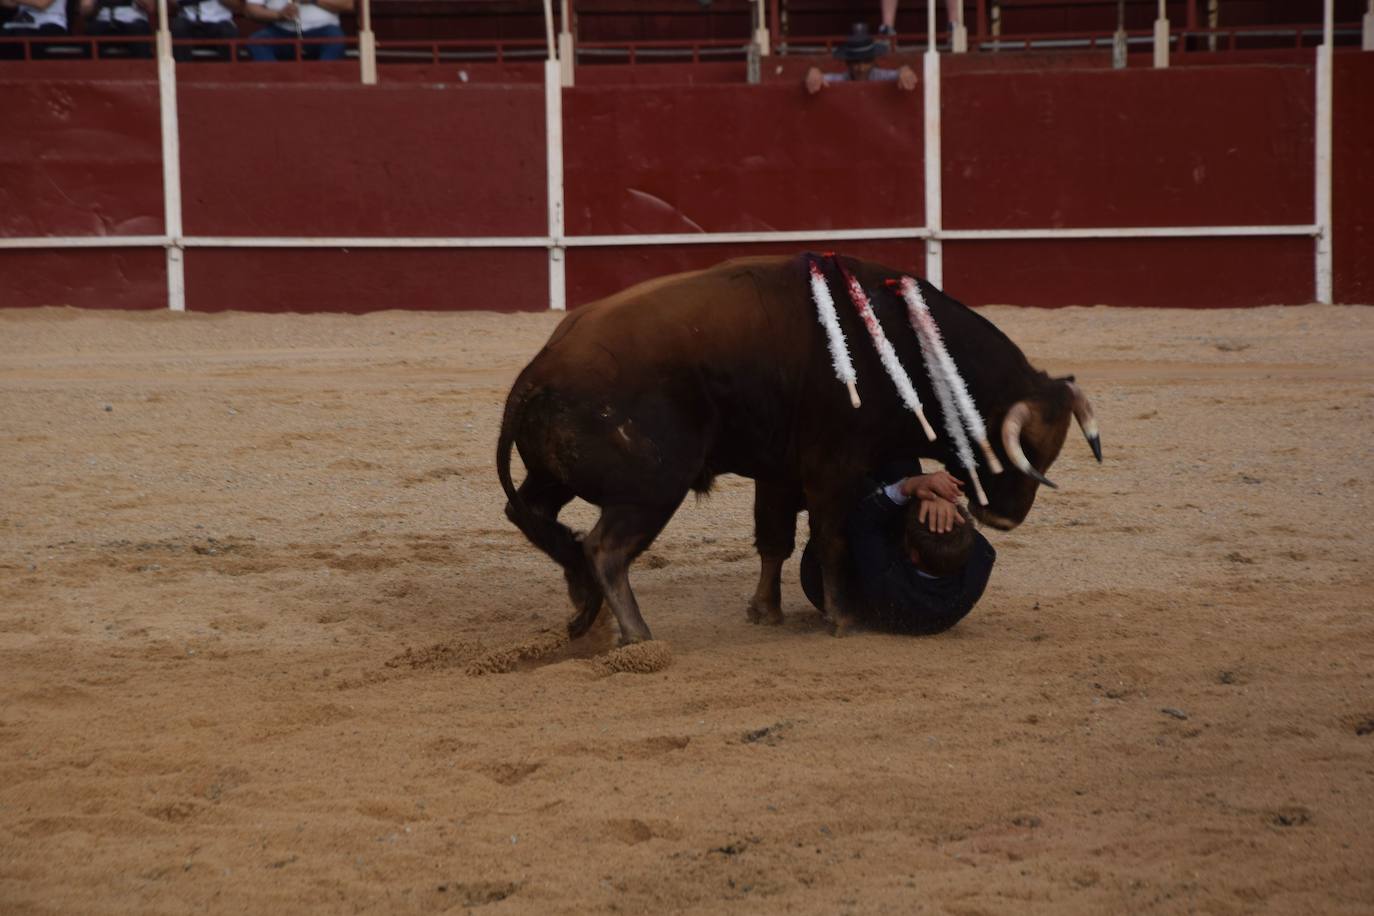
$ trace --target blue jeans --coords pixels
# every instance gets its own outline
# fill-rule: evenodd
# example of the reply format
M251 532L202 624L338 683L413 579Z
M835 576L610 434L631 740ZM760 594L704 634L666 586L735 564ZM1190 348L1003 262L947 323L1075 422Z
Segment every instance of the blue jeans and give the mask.
M295 49L293 45L285 44L277 45L255 44L251 42L261 39L292 39L297 37L296 31L273 24L256 32L251 36L248 48L250 55L254 61L295 60ZM343 59L345 47L342 43L302 45L302 59L335 60ZM303 31L301 38L342 38L345 34L338 25L330 25Z

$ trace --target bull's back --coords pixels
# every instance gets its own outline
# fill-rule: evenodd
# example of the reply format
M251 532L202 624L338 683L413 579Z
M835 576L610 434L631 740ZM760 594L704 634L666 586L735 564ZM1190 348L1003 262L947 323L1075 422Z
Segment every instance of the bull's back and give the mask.
M654 279L575 310L562 322L516 385L526 388L532 407L517 440L522 450L542 453L568 479L592 502L605 500L608 474L621 478L615 485L639 489L654 483L698 487L715 474L728 472L756 476L775 472L783 457L795 394L812 328L805 311L791 315L805 295L787 258L750 258L727 262L709 269Z

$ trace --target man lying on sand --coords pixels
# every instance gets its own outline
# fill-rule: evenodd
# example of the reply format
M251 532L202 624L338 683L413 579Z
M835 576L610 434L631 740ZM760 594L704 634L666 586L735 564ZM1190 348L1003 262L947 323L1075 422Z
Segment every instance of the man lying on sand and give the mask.
M958 503L963 498L961 481L946 472L919 474L919 466L910 463L880 477L892 482L866 481L867 495L850 515L846 529L849 551L850 593L858 599L857 621L874 629L907 634L933 634L948 629L968 614L982 595L995 562L995 550L975 528L967 510ZM808 542L801 561L801 584L808 599L819 609L823 608L823 579L819 557Z

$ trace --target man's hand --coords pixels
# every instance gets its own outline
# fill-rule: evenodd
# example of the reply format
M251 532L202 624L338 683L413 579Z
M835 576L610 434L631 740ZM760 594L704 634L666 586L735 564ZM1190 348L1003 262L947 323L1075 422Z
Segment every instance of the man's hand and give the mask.
M295 2L290 2L277 11L278 15L277 17L279 21L298 21L300 17L299 9Z
M811 67L806 74L804 81L804 85L808 93L814 95L823 89L825 85L824 77L821 71L815 67Z
M904 91L913 91L917 85L917 76L911 67L904 65L898 70L897 81L898 88Z
M918 475L906 478L902 481L901 490L909 498L915 498L922 501L941 499L955 504L963 498L962 481L945 471L940 471L932 474Z
M964 521L955 504L940 498L921 500L918 511L918 521L925 524L932 533L941 534L951 531L955 525L963 525Z

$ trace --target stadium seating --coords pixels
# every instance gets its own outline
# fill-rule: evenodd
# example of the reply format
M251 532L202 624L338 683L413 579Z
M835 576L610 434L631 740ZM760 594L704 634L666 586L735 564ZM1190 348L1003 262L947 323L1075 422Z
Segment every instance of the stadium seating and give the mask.
M742 56L751 32L755 4L745 0L574 0L573 28L578 46L578 63L677 61ZM384 60L400 61L430 52L404 43L452 43L444 57L475 59L537 58L543 54L544 16L541 0L372 0L372 22ZM1117 27L1117 0L964 0L965 17L972 51L1055 50L1093 45L1099 49ZM1314 46L1320 28L1322 0L1218 0L1217 32L1207 35L1209 0L1170 0L1167 5L1172 29L1189 33L1181 49L1222 50ZM831 0L770 0L768 7L773 46L783 53L814 53L819 39L843 36L855 18L877 19L878 0L850 4ZM919 48L925 41L925 3L901 2L898 17L899 41ZM1146 41L1156 15L1157 0L1125 0L1125 26L1140 44ZM1359 42L1353 28L1364 11L1364 0L1336 0L1336 22L1345 24L1343 43ZM83 47L76 0L68 0L74 40L64 45L58 56L90 56ZM344 16L344 29L349 35L357 35L356 16ZM260 26L244 18L239 27L245 37Z

